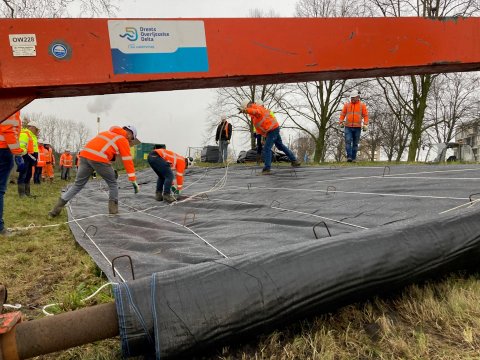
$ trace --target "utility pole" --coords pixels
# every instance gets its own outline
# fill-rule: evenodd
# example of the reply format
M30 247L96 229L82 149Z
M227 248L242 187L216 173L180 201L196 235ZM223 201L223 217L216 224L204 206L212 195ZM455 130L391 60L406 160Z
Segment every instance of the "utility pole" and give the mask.
M100 118L101 117L97 116L97 134L99 134L100 130Z

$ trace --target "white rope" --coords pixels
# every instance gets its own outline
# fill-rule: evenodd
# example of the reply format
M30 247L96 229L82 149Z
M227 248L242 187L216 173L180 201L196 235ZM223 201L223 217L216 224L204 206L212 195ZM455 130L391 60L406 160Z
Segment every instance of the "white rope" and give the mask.
M115 285L118 283L109 282L104 284L95 291L94 293L87 297L81 300L81 302L85 302L89 300L95 296L103 289L107 286L111 285ZM47 316L53 316L54 314L47 311L46 309L47 309L54 306L60 306L64 304L62 303L52 303L42 307L42 312Z

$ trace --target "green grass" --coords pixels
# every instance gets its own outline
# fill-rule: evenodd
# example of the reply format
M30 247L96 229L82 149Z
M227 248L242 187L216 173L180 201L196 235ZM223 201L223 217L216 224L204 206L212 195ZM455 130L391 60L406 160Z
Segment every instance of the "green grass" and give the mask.
M333 360L354 359L432 359L438 360L463 359L480 359L480 274L452 274L444 279L419 285L411 285L398 294L385 298L373 298L366 302L349 305L334 312L297 322L268 334L260 334L246 345L232 341L230 345L216 350L204 358L211 359L329 359ZM37 226L57 224L59 226L42 228L32 227L0 241L0 282L7 286L9 293L8 303L19 303L23 305L23 312L29 320L43 317L41 308L48 304L57 303L61 304L47 309L54 314L114 300L109 286L87 303L81 302L107 281L90 257L75 241L68 227L64 224L67 220L65 211L55 220L49 220L46 215L56 201L65 182L57 180L54 184L32 185L32 192L37 198L18 198L15 185L10 185L6 194L5 221L8 228L23 228L33 224ZM120 343L118 337L37 358L44 359L112 360L120 358Z

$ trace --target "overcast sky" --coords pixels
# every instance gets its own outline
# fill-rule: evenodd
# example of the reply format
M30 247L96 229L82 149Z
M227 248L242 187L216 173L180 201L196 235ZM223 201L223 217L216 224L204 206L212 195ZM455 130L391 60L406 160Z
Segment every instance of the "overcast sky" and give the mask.
M35 100L24 108L24 112L50 114L73 121L85 122L91 129L91 135L95 134L97 130L96 117L101 117L101 130L105 130L112 125L132 124L138 127L138 138L143 142L164 143L172 150L185 155L189 147L199 147L204 145L208 104L214 102L214 91L210 89L171 91L149 93L141 93ZM272 10L281 17L293 17L296 0L137 0L122 0L117 16L123 18L184 18L249 17L250 10L259 9L267 12ZM243 139L234 136L232 144L235 151L245 150L240 145ZM209 144L214 144L214 138Z

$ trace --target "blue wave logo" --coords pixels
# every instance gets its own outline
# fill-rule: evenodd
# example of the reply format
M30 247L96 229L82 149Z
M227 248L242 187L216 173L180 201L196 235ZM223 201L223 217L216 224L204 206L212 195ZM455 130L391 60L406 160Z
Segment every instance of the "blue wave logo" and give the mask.
M127 40L132 41L136 41L138 38L138 33L135 27L127 27L125 28L125 32L126 33L118 35L122 38L127 38Z

